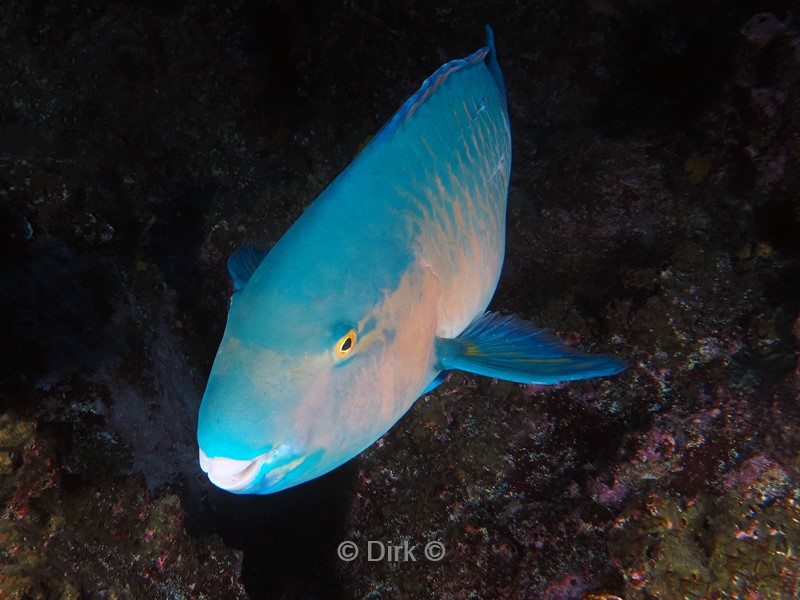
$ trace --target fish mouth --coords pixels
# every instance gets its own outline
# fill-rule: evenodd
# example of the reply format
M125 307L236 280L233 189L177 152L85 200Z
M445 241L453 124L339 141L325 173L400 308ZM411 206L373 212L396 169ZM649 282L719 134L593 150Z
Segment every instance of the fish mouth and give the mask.
M212 483L220 488L233 493L267 493L289 473L296 468L305 460L305 456L292 457L287 446L280 445L252 459L241 460L222 457L208 457L203 450L199 448L199 460L201 468L207 475Z

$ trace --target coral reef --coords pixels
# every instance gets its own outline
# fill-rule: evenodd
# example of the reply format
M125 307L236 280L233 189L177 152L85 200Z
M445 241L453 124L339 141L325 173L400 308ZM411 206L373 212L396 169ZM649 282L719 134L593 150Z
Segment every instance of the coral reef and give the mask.
M796 483L781 472L763 475L764 480L755 483L753 487L766 487L768 492L747 488L743 491L729 492L721 497L704 495L686 500L654 495L618 518L615 528L620 532L612 543L612 553L619 558L625 576L624 597L629 598L702 598L725 597L776 599L795 597L800 593L800 562L797 557L800 532ZM777 475L779 482L769 481Z
M60 474L55 442L40 434L33 423L4 414L0 418L0 553L0 598L243 598L247 597L240 581L241 555L225 547L219 538L195 540L185 532L182 506L177 496L169 494L152 496L139 478L100 479L88 485L76 485Z

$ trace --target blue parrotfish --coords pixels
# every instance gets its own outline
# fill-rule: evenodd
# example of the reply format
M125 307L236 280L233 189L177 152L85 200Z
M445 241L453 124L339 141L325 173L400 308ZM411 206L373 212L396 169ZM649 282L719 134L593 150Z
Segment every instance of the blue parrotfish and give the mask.
M239 494L269 494L315 479L353 458L385 434L421 395L433 389L454 369L521 383L547 384L615 374L625 367L619 358L581 353L530 322L486 310L496 288L504 258L506 210L512 151L506 94L490 28L483 47L468 57L443 64L399 109L348 166L305 211L267 254L248 247L233 254L227 265L235 283L226 326L199 410L198 436L200 465L217 487Z

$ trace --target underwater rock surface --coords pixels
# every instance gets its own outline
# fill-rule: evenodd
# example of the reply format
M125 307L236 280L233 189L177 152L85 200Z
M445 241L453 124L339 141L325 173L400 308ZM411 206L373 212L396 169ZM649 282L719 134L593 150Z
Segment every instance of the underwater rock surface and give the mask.
M555 599L786 598L800 594L800 491L800 146L800 26L796 2L708 2L587 0L583 3L261 2L9 2L0 20L0 334L0 598L549 598ZM455 373L370 449L328 476L272 497L234 497L211 487L196 465L196 410L224 324L230 288L224 262L239 245L271 245L423 79L448 59L466 56L481 44L486 23L492 24L508 93L514 149L505 268L492 309L534 320L585 350L619 355L630 365L619 377L548 387L522 386ZM414 549L415 560L368 560L369 541ZM336 552L342 541L354 541L360 556L343 562ZM441 542L445 555L431 561L423 552L429 542Z
M34 423L10 418L7 414L0 416L0 502L3 508L0 523L0 547L2 551L0 570L0 598L248 598L240 581L241 554L224 546L219 538L194 539L186 533L180 500L173 494L150 495L141 478L131 477L77 484L59 473L56 443L38 433Z

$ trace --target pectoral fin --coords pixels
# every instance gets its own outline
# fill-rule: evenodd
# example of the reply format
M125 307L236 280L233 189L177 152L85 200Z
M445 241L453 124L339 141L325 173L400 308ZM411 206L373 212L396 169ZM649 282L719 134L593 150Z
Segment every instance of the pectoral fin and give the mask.
M443 370L457 369L482 375L522 383L549 384L615 374L625 369L625 364L616 357L583 353L568 346L547 330L536 327L533 323L510 316L503 316L488 311L456 338L450 339L436 338L437 367Z
M230 275L233 281L234 289L234 293L243 289L268 252L248 246L239 249L230 256L227 263L227 267Z

